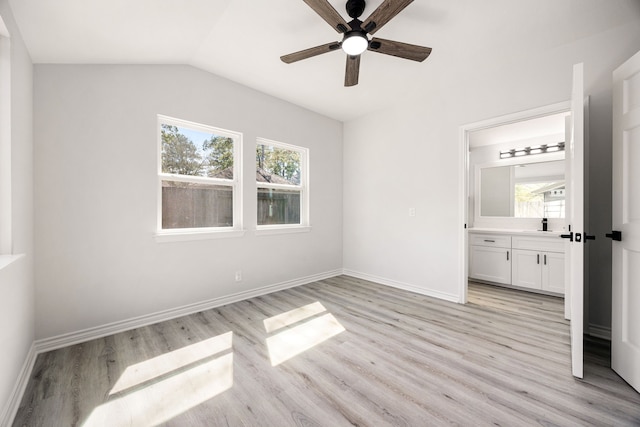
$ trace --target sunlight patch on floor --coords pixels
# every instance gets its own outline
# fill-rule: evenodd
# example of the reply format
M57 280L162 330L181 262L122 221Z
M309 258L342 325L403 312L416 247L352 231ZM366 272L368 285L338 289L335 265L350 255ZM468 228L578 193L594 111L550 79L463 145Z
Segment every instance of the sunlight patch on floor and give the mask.
M119 395L112 391L107 402L95 408L82 426L88 427L99 426L149 426L162 424L231 388L233 384L233 368L232 333L230 332L157 357L133 366L129 373L123 375L114 388L120 390Z
M314 302L316 303L309 304L272 317L264 320L263 322L267 333L271 333L279 329L293 324L318 314L326 312L326 308L319 302Z
M178 349L127 367L114 386L110 393L112 395L167 374L186 366L226 350L231 349L232 345L232 331L227 333Z
M283 328L287 328L267 338L266 341L272 366L276 366L345 331L345 329L332 314L327 312L322 303L317 302L264 320L266 332L274 332ZM300 323L292 327L287 327L295 323ZM320 316L316 315L326 313Z

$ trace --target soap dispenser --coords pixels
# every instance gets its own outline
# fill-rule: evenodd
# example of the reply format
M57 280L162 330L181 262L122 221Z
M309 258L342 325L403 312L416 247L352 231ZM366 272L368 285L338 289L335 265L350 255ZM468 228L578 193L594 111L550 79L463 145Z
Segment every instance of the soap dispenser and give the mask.
M547 218L543 218L542 221L542 231L548 231L548 222Z

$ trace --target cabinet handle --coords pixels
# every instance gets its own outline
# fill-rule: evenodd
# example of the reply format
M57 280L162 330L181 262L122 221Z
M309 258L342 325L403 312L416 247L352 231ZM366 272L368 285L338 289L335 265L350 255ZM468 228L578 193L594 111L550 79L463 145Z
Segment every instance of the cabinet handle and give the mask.
M509 251L507 251L507 261L509 261Z
M544 258L544 265L547 265L547 256L545 253Z
M540 254L537 254L537 264L540 264Z
M484 239L484 243L485 242L495 243L495 240Z

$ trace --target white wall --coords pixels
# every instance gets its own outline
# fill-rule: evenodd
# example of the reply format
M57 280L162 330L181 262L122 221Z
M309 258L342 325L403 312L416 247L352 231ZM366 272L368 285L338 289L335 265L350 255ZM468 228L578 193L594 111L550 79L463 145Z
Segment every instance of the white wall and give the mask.
M116 66L36 65L34 79L36 218L36 284L36 338L46 338L253 289L339 270L342 266L342 124L189 66ZM156 115L161 114L244 133L244 225L249 228L244 237L158 244L153 237L156 225L157 164ZM311 233L255 237L255 143L257 136L310 148ZM242 270L243 282L234 282L235 270Z
M463 225L459 218L461 208L461 175L460 126L490 118L570 100L572 64L585 62L586 92L591 98L590 146L591 150L590 231L598 235L590 254L590 293L589 310L591 323L604 326L610 325L611 243L603 235L611 227L611 72L640 48L640 6L636 1L599 1L584 2L541 2L519 21L512 18L522 12L520 2L505 2L495 19L503 18L503 23L495 23L496 43L488 46L475 46L474 31L486 31L491 22L475 22L473 16L451 24L462 36L456 41L434 40L432 56L421 65L424 74L422 84L406 95L403 103L345 124L344 251L344 268L429 293L459 297L458 272L463 251L458 241ZM416 207L416 217L408 217L409 207ZM501 31L508 27L508 37ZM527 23L521 29L518 22Z
M33 149L32 126L32 64L15 23L9 6L6 0L0 0L0 14L11 36L11 118L11 168L12 240L14 254L24 254L24 256L0 271L0 343L2 343L2 356L0 356L0 423L9 400L34 338L33 220Z

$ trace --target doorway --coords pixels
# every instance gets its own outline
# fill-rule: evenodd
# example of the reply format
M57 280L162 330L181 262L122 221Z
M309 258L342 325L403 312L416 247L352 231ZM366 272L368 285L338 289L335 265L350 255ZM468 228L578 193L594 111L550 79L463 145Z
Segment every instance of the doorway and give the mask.
M467 303L470 260L470 237L474 230L504 230L506 235L511 230L536 230L541 228L541 215L548 217L549 229L559 231L564 228L564 200L547 200L543 198L544 189L537 188L537 202L522 202L523 197L513 195L517 180L521 183L535 179L525 176L541 166L550 167L552 161L561 161L564 157L563 147L557 148L557 143L564 144L565 118L571 112L571 101L560 103L481 121L461 127L462 176L463 212L462 252L461 257L463 264L460 286L461 303ZM496 194L494 183L485 188L485 192L501 200L502 208L498 208L495 201L481 201L483 170L489 183L492 178L502 175L504 179L498 178L505 188L505 194L501 196ZM562 195L563 179L555 178L539 185L547 185L547 190L556 190L555 195ZM499 267L509 274L501 283L511 282L511 262L513 254L509 249L505 259L508 266ZM541 211L527 210L537 203L537 209L550 209ZM547 147L555 144L555 148L547 152ZM519 190L532 185L519 185ZM547 171L546 176L558 175ZM545 262L550 254L543 254ZM479 262L485 265L488 258ZM501 239L482 239L488 241ZM521 166L532 166L527 169ZM487 254L494 251L486 250Z

